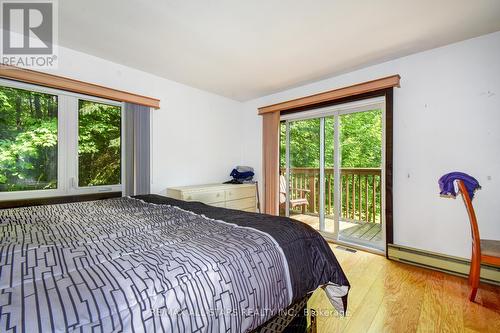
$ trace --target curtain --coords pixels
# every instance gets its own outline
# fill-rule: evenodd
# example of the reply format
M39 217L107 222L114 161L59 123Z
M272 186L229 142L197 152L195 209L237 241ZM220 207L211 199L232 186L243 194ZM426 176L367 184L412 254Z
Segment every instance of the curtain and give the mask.
M123 194L128 196L146 194L150 194L150 108L145 106L125 102L125 181Z
M271 112L262 115L263 119L263 169L264 191L264 211L266 214L279 215L279 136L280 116L280 112Z

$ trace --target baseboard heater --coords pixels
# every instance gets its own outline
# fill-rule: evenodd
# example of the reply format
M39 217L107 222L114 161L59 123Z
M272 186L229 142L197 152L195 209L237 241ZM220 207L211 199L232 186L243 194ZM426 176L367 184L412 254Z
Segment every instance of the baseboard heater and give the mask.
M468 277L470 264L470 260L466 259L423 250L409 247L392 244L388 244L387 255L389 259L426 268L432 269L451 274L464 277ZM481 268L481 280L482 282L500 285L500 268L483 264Z

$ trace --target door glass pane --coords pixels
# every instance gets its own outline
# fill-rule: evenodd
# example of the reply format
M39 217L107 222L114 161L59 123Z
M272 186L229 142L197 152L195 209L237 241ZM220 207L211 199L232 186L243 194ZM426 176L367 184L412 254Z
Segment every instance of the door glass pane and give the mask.
M280 170L279 203L279 216L286 216L286 157L286 122L282 121L280 124Z
M79 187L106 185L116 185L121 184L121 107L83 100L79 100L78 133L78 183Z
M381 221L382 212L381 205L382 127L382 110L372 110L370 111L340 115L339 120L341 172L341 206L339 226L339 236L354 242L375 246L382 242Z
M335 228L334 213L335 209L334 192L334 116L325 118L325 188L325 201L324 205L325 209L325 231L330 233L334 233Z
M289 198L289 215L293 218L297 219L310 225L317 229L319 228L319 195L320 191L319 187L320 169L320 118L303 120L290 122L290 146L289 150L290 158L290 170L289 185L290 189Z
M58 140L58 96L7 87L0 87L0 192L34 190L57 189L57 165L58 157L57 150Z

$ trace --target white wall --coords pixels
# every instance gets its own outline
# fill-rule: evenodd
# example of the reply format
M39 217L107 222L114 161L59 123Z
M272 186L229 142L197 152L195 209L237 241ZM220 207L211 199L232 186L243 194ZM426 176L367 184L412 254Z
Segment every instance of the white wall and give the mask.
M463 257L470 257L470 231L465 208L460 200L441 198L438 194L437 179L445 173L457 170L476 176L483 188L477 194L474 200L482 238L500 239L500 32L476 38L402 58L250 101L244 104L247 127L245 150L245 163L256 166L259 177L261 173L261 120L257 113L258 107L394 74L401 74L401 88L395 89L394 98L394 242L398 244Z
M61 47L59 51L59 66L57 70L50 70L51 73L131 92L158 98L161 100L161 109L152 112L152 193L164 192L167 187L172 186L228 181L231 169L241 162L242 152L240 138L244 125L240 118L241 103L193 88L99 58ZM146 54L143 61L147 61Z

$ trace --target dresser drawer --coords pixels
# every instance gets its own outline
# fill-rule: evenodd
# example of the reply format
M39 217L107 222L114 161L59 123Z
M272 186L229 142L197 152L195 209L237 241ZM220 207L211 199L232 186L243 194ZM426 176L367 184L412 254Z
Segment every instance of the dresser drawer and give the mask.
M212 203L206 203L211 206L225 208L226 206L226 202L224 201L220 202Z
M198 201L203 202L208 204L225 201L225 191L195 191L191 192L184 192L182 196L182 200L189 201Z
M233 209L241 210L245 210L249 208L255 208L256 204L256 200L253 196L252 198L246 198L237 200L227 201L226 204L226 208Z
M230 209L242 210L254 212L256 211L256 188L255 184L207 184L203 185L192 185L168 188L166 192L167 196L176 199L188 201L198 201L212 206L229 208Z
M256 191L254 186L250 187L243 187L231 189L226 190L226 200L228 201L252 197L254 198L256 194Z

